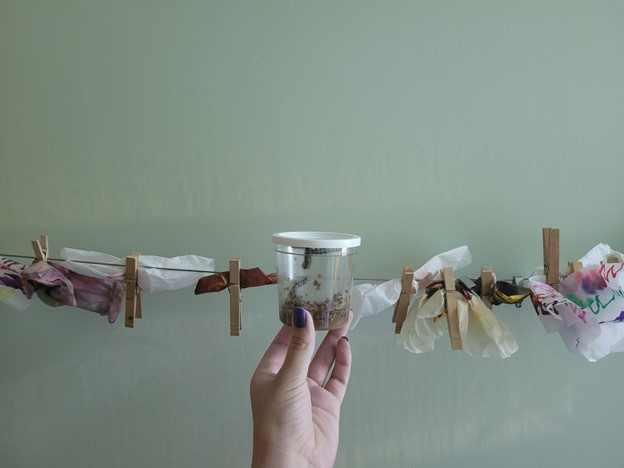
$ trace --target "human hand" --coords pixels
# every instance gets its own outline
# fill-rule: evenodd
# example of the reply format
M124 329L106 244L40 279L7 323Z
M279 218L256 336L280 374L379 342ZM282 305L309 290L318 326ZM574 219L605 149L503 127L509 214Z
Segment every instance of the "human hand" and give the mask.
M298 307L293 318L294 327L283 326L265 353L252 377L250 389L253 418L253 453L252 468L269 467L332 467L336 457L338 445L340 406L347 388L351 364L351 352L348 340L345 336L352 318L351 312L348 321L343 327L328 332L313 358L315 343L315 333L311 313Z

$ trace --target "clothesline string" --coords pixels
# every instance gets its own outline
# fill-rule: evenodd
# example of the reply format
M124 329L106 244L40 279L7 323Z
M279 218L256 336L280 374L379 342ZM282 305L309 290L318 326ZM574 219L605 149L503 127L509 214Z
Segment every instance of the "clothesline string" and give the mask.
M198 273L207 273L214 274L220 272L209 270L186 269L180 268L174 268L157 266L141 265L144 268L148 268L169 271L189 272ZM126 265L115 263L111 263L88 261L53 258L48 258L48 260L58 262L69 261L82 264L105 266L112 266L123 267ZM30 256L6 254L0 253L0 257L5 257L25 259L29 259L33 260L36 257ZM389 281L389 279L371 278L354 278L354 281L363 281L382 282Z
M52 258L48 258L48 260L58 262L70 261L75 263L92 265L107 266L125 267L125 264L117 263L110 263L90 261L76 260L66 259ZM142 267L146 268L170 271L192 272L199 273L212 273L210 274L219 273L216 271L206 270L186 269L155 266L141 265ZM36 257L30 256L18 255L4 254L0 253L0 257L5 257L27 259L33 259Z
M221 272L209 270L186 269L180 268L175 268L156 266L140 265L144 268L156 269L160 270L169 271L187 272L216 274ZM125 267L125 264L120 264L100 262L76 260L72 260L56 258L48 258L48 260L59 262L69 261L82 264L105 266L110 266ZM390 279L382 278L353 278L354 281L362 282L364 281L376 283L377 282L385 282L390 281ZM0 257L5 257L35 260L35 256L5 254L0 253ZM502 280L504 281L513 282L513 280ZM521 279L521 276L517 277Z

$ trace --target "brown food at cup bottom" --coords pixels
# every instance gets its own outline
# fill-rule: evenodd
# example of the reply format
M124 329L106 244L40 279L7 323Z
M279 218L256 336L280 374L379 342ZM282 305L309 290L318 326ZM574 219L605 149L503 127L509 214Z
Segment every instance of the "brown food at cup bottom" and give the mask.
M331 329L338 328L347 322L349 311L349 291L335 293L331 301L328 299L321 301L308 302L296 294L289 294L286 300L280 307L280 320L287 325L292 326L292 321L293 311L295 307L303 307L311 313L316 330Z

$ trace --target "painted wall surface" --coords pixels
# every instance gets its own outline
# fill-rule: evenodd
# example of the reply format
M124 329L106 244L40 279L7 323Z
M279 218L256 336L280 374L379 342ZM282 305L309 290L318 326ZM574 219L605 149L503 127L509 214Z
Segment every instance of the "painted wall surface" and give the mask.
M523 1L294 1L0 0L0 177L3 194L0 253L30 254L30 240L48 233L53 257L65 246L124 256L134 251L163 256L194 254L215 258L218 269L226 270L229 257L241 257L244 267L275 268L271 233L284 230L326 230L359 233L364 240L355 265L357 278L398 278L404 266L419 266L435 254L467 243L475 261L462 273L476 276L481 265L492 265L499 278L529 274L542 263L541 226L560 227L562 263L579 258L600 241L624 251L624 219L621 208L624 167L624 3L620 1L544 0ZM133 331L77 308L52 309L38 302L22 313L0 304L0 465L8 467L248 467L251 456L251 418L248 391L250 375L279 326L275 288L245 290L243 336L229 337L228 293L194 296L191 289L143 295L144 318ZM343 409L337 467L621 467L622 355L611 355L593 365L568 353L558 336L546 334L528 301L521 309L501 306L494 310L515 334L520 350L507 360L476 359L452 350L443 339L432 354L412 355L397 346L389 311L361 321L349 334L355 360Z

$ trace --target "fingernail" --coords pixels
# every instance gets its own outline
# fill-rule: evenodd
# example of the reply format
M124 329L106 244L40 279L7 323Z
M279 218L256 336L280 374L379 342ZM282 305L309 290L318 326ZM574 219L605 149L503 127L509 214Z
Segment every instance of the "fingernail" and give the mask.
M349 338L346 336L342 336L341 339L346 339L344 340L349 341Z
M306 309L305 309L301 307L295 307L293 313L293 323L296 328L305 328L306 324L306 317L307 319Z

